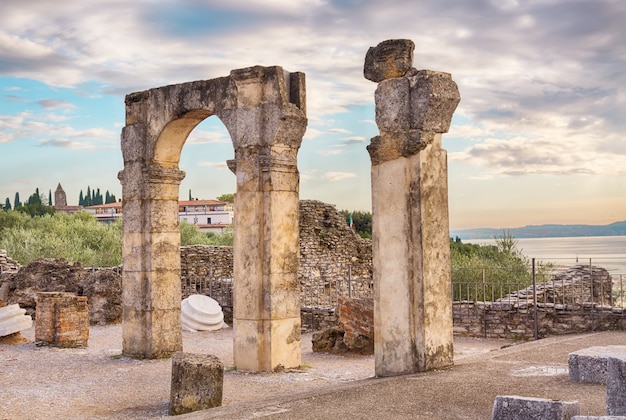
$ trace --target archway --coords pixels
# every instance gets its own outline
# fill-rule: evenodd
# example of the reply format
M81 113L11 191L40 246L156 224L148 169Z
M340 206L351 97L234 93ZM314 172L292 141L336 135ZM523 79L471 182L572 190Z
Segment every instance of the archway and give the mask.
M288 73L280 67L255 67L232 71L228 77L168 86L131 94L126 97L126 125L122 132L123 171L118 175L123 188L124 231L123 244L123 354L130 357L151 358L165 357L182 350L178 209L179 185L185 174L178 167L182 147L193 128L207 117L215 115L225 124L233 142L236 157L228 163L237 180L234 226L247 229L235 229L234 280L234 358L237 369L268 372L278 366L293 367L300 365L300 316L297 279L298 259L298 220L299 176L297 168L297 154L306 126L304 73Z

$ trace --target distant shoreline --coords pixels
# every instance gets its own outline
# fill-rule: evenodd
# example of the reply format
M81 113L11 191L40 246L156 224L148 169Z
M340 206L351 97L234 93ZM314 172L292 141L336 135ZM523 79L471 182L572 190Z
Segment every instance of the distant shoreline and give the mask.
M462 240L481 239L491 239L502 236L504 232L509 233L515 238L555 238L578 237L597 237L626 236L626 221L622 221L606 225L568 225L550 224L535 226L531 225L517 228L487 228L459 229L450 231L450 237L454 238L458 237Z

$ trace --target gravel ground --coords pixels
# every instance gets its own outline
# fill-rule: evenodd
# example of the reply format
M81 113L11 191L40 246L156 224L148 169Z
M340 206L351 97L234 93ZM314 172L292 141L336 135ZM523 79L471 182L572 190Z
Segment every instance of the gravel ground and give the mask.
M121 357L121 325L91 326L88 349L62 349L47 347L37 347L34 343L34 327L21 333L26 342L4 344L0 340L0 419L135 419L167 417L171 375L171 359L139 360ZM224 382L223 405L266 398L289 393L314 390L367 378L374 376L374 356L314 354L311 349L311 334L302 335L302 369L276 373L247 373L233 370L233 358L232 354L233 330L228 328L214 332L183 332L183 347L185 352L211 354L219 357L226 367ZM510 341L467 338L455 338L455 361L510 345Z

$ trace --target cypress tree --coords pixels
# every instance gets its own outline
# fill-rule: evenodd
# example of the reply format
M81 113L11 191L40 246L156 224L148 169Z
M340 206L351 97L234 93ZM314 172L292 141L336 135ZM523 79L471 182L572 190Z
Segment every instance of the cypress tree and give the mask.
M16 209L22 205L22 202L21 204L20 199L19 192L16 192L14 202L14 204L13 208Z
M91 190L89 186L88 185L85 199L85 204L86 206L90 206L92 205Z
M82 189L80 190L79 201L79 205L81 206L85 206L85 205Z
M5 203L4 210L11 210L11 204L9 199L7 196Z
M53 206L52 198L52 194L50 189L49 191L48 200L48 204L49 206Z

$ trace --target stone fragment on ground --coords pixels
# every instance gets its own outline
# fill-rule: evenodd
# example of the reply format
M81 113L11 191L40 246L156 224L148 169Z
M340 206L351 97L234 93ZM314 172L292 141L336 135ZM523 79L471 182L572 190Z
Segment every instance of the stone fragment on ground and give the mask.
M25 309L20 308L18 304L12 304L0 308L0 337L11 335L32 327L33 322L31 317L27 315Z

